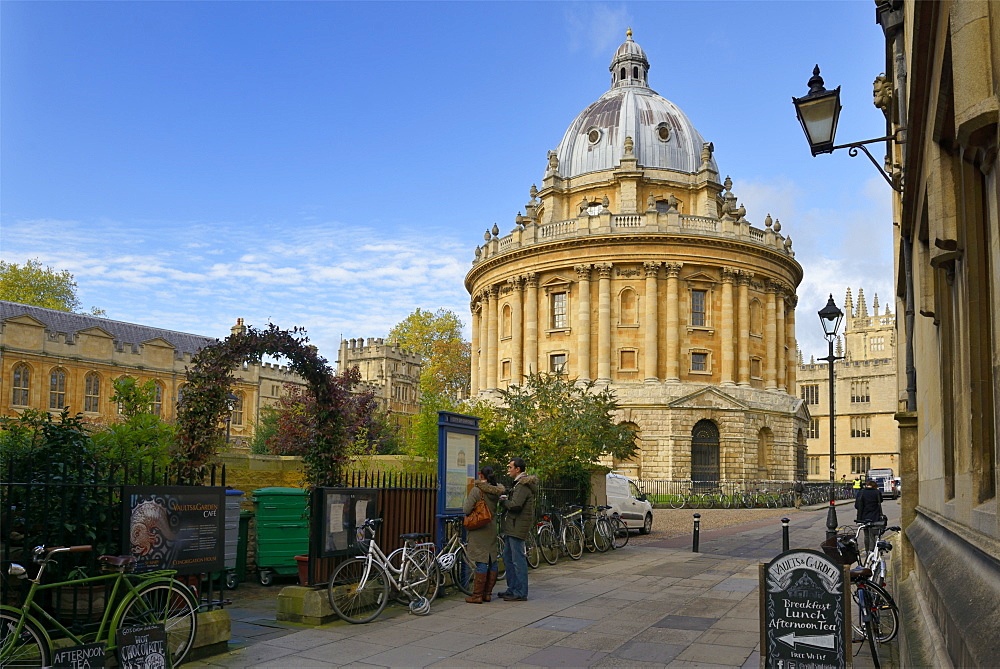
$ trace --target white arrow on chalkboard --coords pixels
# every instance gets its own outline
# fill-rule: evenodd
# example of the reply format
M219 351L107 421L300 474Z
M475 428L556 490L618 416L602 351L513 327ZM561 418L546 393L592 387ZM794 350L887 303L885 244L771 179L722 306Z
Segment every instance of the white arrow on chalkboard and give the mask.
M794 632L786 635L778 637L777 640L780 641L793 648L797 645L804 645L819 648L831 649L835 648L835 635L811 636L797 636Z

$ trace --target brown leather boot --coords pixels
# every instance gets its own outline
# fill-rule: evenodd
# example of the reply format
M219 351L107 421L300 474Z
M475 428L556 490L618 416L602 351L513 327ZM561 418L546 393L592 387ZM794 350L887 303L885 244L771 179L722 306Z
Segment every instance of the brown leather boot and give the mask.
M475 573L473 594L465 599L466 603L479 604L483 603L484 598L483 595L485 588L487 574L479 573Z
M497 581L498 573L497 571L489 571L487 575L485 586L482 597L483 602L490 602L492 597L492 591Z

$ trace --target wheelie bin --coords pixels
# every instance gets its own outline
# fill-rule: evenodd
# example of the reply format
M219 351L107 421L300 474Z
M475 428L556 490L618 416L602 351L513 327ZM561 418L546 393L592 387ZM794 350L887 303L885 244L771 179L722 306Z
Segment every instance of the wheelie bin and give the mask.
M256 511L257 549L256 557L259 581L263 585L272 585L274 575L295 575L298 571L295 555L308 554L309 530L308 507L308 491L304 489L277 487L257 489L252 493Z

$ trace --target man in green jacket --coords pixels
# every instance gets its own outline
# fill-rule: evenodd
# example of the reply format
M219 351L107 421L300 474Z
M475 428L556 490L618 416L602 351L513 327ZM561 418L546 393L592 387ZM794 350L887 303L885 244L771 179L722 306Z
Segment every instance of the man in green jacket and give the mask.
M503 511L501 530L505 538L503 556L506 569L507 591L498 594L506 601L526 601L528 592L527 571L528 567L525 552L525 540L529 532L534 530L534 500L538 487L538 477L525 474L526 465L522 458L516 457L509 462L508 473L515 482L508 495L500 495L500 506Z

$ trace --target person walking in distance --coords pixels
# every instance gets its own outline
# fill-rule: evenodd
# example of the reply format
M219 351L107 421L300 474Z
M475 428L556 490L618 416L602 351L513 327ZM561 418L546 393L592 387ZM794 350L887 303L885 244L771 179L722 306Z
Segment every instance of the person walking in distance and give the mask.
M469 558L476 563L473 594L464 600L468 603L478 604L491 601L492 590L497 580L499 556L497 552L497 522L491 521L482 527L467 532L468 539L467 550ZM492 467L485 466L480 469L479 475L465 501L463 510L466 515L472 513L478 501L483 500L495 518L500 497L505 491L504 485L498 483Z
M524 460L518 456L511 459L508 465L508 473L515 482L509 494L500 496L500 506L504 513L501 526L501 530L505 538L503 555L506 568L506 591L499 594L505 601L526 601L528 592L527 569L527 562L525 554L525 540L529 532L534 530L534 500L538 487L538 477L525 474L526 466Z
M869 479L856 499L855 506L857 511L856 522L877 523L881 521L883 516L881 501L881 494L876 481ZM865 539L866 551L871 551L874 546L876 535L875 529L869 526L865 528Z
M792 490L794 494L794 505L796 509L800 509L801 507L803 495L805 488L803 482L800 480L796 480L793 485Z

